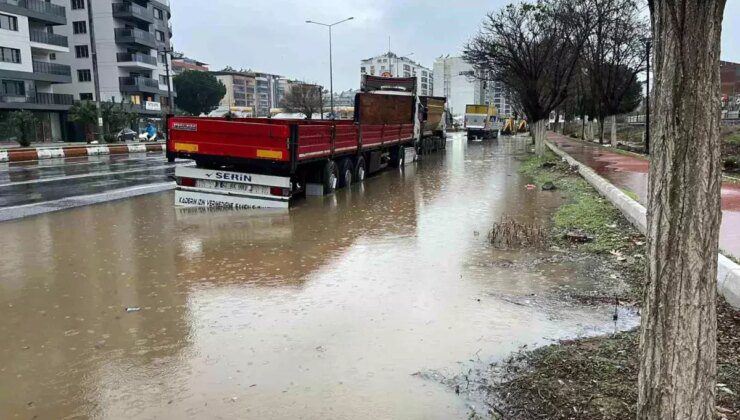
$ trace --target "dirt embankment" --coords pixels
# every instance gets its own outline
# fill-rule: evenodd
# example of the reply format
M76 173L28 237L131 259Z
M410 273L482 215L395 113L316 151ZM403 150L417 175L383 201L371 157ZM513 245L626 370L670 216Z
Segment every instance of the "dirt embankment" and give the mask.
M638 331L634 330L603 337L568 340L530 351L521 350L495 368L496 376L488 385L488 401L496 416L514 419L618 419L635 418L639 354ZM532 157L522 165L522 172L530 175L538 186L550 182L567 195L569 201L556 212L550 234L553 241L578 253L589 253L601 256L610 264L617 260L620 272L629 285L628 299L638 304L642 291L644 276L644 237L633 228L610 203L599 196L587 183L553 155L542 158ZM719 418L740 419L740 311L733 309L722 300L718 302L718 369L717 402ZM587 239L583 242L571 240L574 234Z

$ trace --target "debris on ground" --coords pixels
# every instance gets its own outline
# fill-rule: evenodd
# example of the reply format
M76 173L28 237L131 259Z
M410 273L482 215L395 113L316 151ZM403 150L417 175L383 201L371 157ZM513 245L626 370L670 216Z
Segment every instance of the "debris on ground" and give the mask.
M139 307L127 307L126 310L126 312L137 312L141 310L141 308Z
M489 242L495 247L500 249L531 248L543 247L547 242L547 231L543 226L533 223L526 223L520 222L508 216L503 216L499 221L494 224L488 235Z
M549 191L556 190L557 188L554 184L554 183L548 181L544 183L543 183L541 187L542 190L545 191Z
M586 233L582 231L578 230L573 230L575 231L570 231L565 233L564 237L570 241L570 242L583 243L592 241L594 238Z

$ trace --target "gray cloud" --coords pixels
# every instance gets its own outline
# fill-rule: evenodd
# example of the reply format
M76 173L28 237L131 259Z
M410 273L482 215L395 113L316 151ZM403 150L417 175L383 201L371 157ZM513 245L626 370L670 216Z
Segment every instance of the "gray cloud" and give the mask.
M463 44L476 32L485 13L507 4L510 0L310 0L278 0L266 1L244 0L172 0L172 6L175 48L190 56L210 63L212 69L220 69L227 65L237 68L249 68L319 83L328 87L328 29L304 23L308 19L324 22L334 22L353 15L355 19L335 27L333 31L334 55L334 90L357 88L359 84L359 60L388 51L388 36L391 36L391 49L398 54L415 53L411 58L430 68L435 58L444 54L459 54ZM740 62L740 0L729 0L725 14L722 53L722 59Z

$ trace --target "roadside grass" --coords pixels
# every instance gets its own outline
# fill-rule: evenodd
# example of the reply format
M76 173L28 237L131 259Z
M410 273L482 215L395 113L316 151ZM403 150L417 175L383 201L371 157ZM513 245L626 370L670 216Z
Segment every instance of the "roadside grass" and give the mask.
M639 370L639 333L637 329L608 336L568 340L529 351L519 351L500 364L490 392L489 402L501 418L532 419L602 419L615 420L635 417L637 400L637 381ZM593 242L569 244L575 252L590 252L603 256L605 263L612 264L612 255L618 256L621 271L631 288L632 298L638 301L643 289L644 239L609 202L599 196L597 192L552 153L543 157L529 157L520 167L521 172L530 176L538 186L552 181L569 200L553 216L554 226L551 235L562 244L566 243L561 234L569 229L578 229L594 236ZM718 368L716 397L719 418L740 418L740 312L729 305L720 297L717 302L718 324L717 363Z
M543 418L618 419L635 418L637 402L637 382L639 370L639 335L637 329L605 337L566 340L528 352L518 352L504 363L505 368L504 381L494 387L496 396L493 400L499 412L504 413L507 418L528 419ZM721 299L718 303L717 401L718 411L730 418L740 418L740 399L737 395L740 385L740 313Z
M636 238L640 235L610 202L601 196L581 177L570 169L569 165L558 158L555 154L549 152L541 157L533 156L524 161L520 168L520 172L530 176L539 189L546 183L550 182L567 197L568 203L560 207L553 216L553 240L560 245L574 245L583 251L601 254L629 251L634 247L635 242L644 242ZM572 244L564 238L568 232L582 232L593 238L592 241L580 244Z

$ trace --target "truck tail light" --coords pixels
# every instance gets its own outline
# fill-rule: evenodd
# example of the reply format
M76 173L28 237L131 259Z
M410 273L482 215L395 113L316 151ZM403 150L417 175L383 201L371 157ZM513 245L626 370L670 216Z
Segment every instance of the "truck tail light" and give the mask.
M191 187L195 187L196 183L196 180L192 178L178 178L177 180L177 184L183 186Z
M287 197L290 195L290 188L272 187L270 189L270 194L274 196L278 196Z

